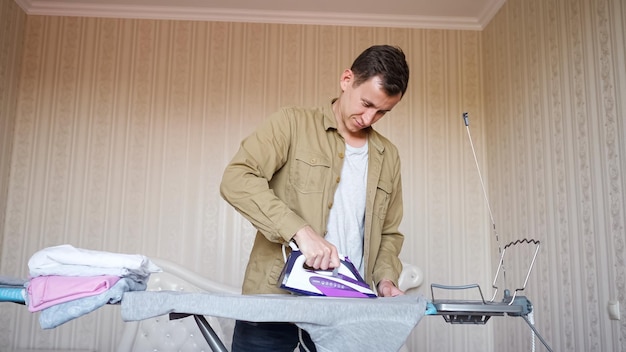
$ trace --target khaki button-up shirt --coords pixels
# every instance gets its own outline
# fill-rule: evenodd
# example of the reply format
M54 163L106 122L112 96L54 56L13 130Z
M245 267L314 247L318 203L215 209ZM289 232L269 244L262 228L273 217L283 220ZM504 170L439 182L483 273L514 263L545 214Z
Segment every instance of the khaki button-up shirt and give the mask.
M314 109L295 107L284 108L273 114L251 135L242 141L240 148L225 170L220 188L222 197L234 207L258 229L247 267L243 287L243 294L276 293L287 293L277 287L277 282L284 263L282 245L290 241L297 231L306 225L310 225L317 233L324 235L335 192L339 182L345 150L345 141L338 132L332 109L330 104L323 108ZM402 217L402 196L399 154L396 147L387 139L370 128L368 137L369 145L364 244L365 282L376 284L383 279L389 279L396 283L403 266L398 257L403 241L403 236L398 230Z

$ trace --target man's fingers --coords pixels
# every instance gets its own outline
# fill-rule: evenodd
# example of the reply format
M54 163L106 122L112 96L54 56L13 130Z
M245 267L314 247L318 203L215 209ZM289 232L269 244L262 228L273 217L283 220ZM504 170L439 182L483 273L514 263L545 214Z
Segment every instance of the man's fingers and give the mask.
M316 269L326 270L330 268L334 268L339 266L339 260L336 247L319 235L309 226L306 226L297 231L294 237L295 240L306 259L305 261L306 265Z
M311 267L315 269L327 270L330 268L335 268L339 266L340 262L335 247L329 248L325 247L315 252L310 254L306 258L306 264Z
M385 297L392 297L402 295L404 295L404 292L395 286L392 282L387 280L384 280L379 283L378 288L379 295Z
M332 268L338 268L340 265L340 260L336 247L333 247L331 251L330 260L329 266Z

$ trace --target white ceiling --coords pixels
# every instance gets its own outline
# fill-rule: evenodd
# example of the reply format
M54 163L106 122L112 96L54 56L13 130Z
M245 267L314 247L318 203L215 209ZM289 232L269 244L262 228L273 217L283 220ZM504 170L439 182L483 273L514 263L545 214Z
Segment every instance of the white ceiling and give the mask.
M362 26L389 27L482 30L506 0L124 0L15 0L29 15L44 15L130 18L250 22Z

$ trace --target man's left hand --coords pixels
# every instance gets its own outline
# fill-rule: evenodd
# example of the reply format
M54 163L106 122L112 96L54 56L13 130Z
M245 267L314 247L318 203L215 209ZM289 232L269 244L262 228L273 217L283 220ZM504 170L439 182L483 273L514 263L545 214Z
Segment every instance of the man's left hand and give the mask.
M404 295L404 292L395 286L391 280L384 279L379 282L378 286L378 290L379 296L384 297L393 297L395 296Z

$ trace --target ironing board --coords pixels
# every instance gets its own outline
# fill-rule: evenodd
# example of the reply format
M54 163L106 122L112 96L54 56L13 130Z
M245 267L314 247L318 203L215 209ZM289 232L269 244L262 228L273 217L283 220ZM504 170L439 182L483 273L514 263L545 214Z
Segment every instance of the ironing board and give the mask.
M25 305L24 292L24 285L27 281L26 279L4 276L0 276L0 302L11 302L20 304Z
M347 346L366 346L377 350L398 349L405 350L403 344L411 330L423 316L426 300L422 297L374 300L370 299L339 299L333 304L329 298L318 297L320 303L298 301L307 298L284 295L277 297L253 297L253 302L248 302L247 298L239 294L239 289L210 281L167 261L155 260L167 270L153 278L158 287L151 287L159 291L124 290L114 302L107 300L109 304L123 306L122 310L126 312L128 307L138 307L160 303L143 297L133 300L132 292L143 292L160 300L167 297L179 303L183 299L185 303L194 302L187 293L178 291L190 289L195 284L197 289L211 291L198 295L196 302L176 310L176 303L168 305L169 300L165 298L163 309L154 315L155 319L147 319L147 316L126 319L127 323L119 346L120 350L147 350L143 341L154 347L152 342L145 339L149 334L140 333L140 321L154 321L151 327L157 326L162 315L169 315L170 319L185 321L184 323L157 327L149 335L165 337L163 341L167 343L184 341L183 346L200 346L206 342L215 351L226 351L222 339L227 342L229 337L223 335L229 328L229 322L235 319L266 321L294 321L309 330L318 330L318 334L312 333L322 345L319 351L333 351L336 344L331 343L329 348L323 348L331 340L340 340ZM4 277L0 283L0 301L25 304L25 280ZM410 264L405 264L398 284L405 290L419 286L424 278L420 269ZM222 314L213 310L199 312L193 309L204 307L198 301L209 302L220 309L232 310L236 306L240 306L239 312ZM376 335L385 337L383 346L376 346L381 343L371 339ZM321 317L307 318L312 309L317 309ZM45 309L40 315L40 324L44 311L66 304L61 303ZM188 321L195 324L195 329L185 330ZM194 337L200 327L202 343ZM220 319L216 326L216 316L224 316L228 319ZM98 297L114 290L110 289L93 297ZM180 319L191 314L194 320ZM181 336L182 330L189 331L187 337ZM171 333L158 334L171 327ZM190 287L180 282L193 283ZM401 318L390 319L391 314ZM160 280L169 277L176 280ZM419 314L410 314L411 309ZM347 323L342 326L336 326L342 322ZM370 308L364 308L366 302ZM378 304L371 303L378 300ZM300 310L300 314L293 313Z
M475 284L455 286L436 284L431 284L432 304L436 310L428 315L442 315L445 321L451 324L485 324L493 316L507 316L522 317L547 350L552 352L551 348L527 317L532 311L532 303L524 296L518 295L526 286L540 247L540 241L529 239L523 239L508 243L504 246L492 286L496 290L491 300L486 301L479 285ZM510 289L505 289L501 301L495 301L498 291L498 279L505 275L504 264L505 254L508 248L522 245L535 245L532 256L525 278L521 287L515 289L512 296ZM480 300L469 300L435 299L434 289L451 290L478 289Z

